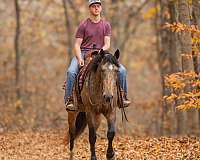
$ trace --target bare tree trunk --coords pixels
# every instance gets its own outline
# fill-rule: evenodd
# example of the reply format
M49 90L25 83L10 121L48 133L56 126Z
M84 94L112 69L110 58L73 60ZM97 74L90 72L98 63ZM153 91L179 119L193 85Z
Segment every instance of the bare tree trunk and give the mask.
M181 72L182 70L181 56L180 49L180 45L178 41L178 33L170 31L170 61L171 71L172 73ZM170 22L171 24L175 22L176 23L178 22L178 18L177 3L174 1L170 1L169 4L169 10L171 17L171 22Z
M193 5L193 17L195 21L195 23L199 28L200 26L200 1L198 0L194 0L192 1Z
M198 0L193 0L192 3L193 13L192 11L193 19L193 24L195 24L198 28L199 30L200 28L200 1ZM194 67L195 71L197 74L200 73L200 56L198 53L196 56L195 52L193 57L194 63ZM200 43L198 43L197 46L198 52L200 52Z
M182 65L181 60L180 45L178 39L178 33L170 31L170 61L171 73L175 73L183 71L182 70ZM178 133L182 131L179 130L183 130L180 128L185 125L183 120L185 119L183 113L179 111L176 110L176 106L180 104L181 104L181 100L177 100L173 102L171 109L171 118L170 118L172 126L171 125L171 130L173 135ZM178 22L178 18L177 3L176 1L169 1L168 4L170 16L170 24ZM177 90L175 94L179 94Z
M193 0L192 3L193 7L192 5L193 11L193 20L194 24L198 27L199 30L200 28L200 1L198 0ZM199 74L200 74L200 56L199 54L195 54L195 52L193 57L194 63L194 68L196 73ZM198 110L198 129L200 129L200 110ZM200 52L200 41L197 45L197 47L198 51L196 52ZM199 90L200 90L200 88L196 88Z
M160 71L161 75L162 89L162 94L164 98L164 96L168 96L170 95L170 91L165 85L164 77L168 74L170 73L169 53L169 31L165 29L160 29L159 34L160 39L160 43L158 57ZM162 113L161 120L162 118L161 132L165 135L169 135L170 133L169 128L167 127L169 122L168 119L167 113L170 107L168 103L164 100L163 99ZM163 0L159 0L160 6L161 8L159 18L160 16L160 27L162 27L165 23L169 21L169 20L164 13L166 13L168 9L167 1ZM159 45L158 43L157 45Z
M180 40L182 56L182 67L183 71L194 71L192 57L192 42L191 33L189 32L186 32L182 33L179 40ZM178 0L178 4L179 18L179 22L188 26L192 25L191 24L190 17L191 16L190 14L189 5L187 0Z
M72 20L71 21L70 17L68 13L67 5L68 1L66 3L66 0L62 0L63 4L64 12L65 16L65 20L67 35L68 48L67 50L68 54L69 58L68 56L68 62L73 56L73 43L72 38L73 40L72 27L72 22L71 24Z
M182 68L183 72L189 72L194 71L194 68L192 56L192 41L191 32L183 32L180 36L179 38L181 46L182 58ZM191 15L189 5L187 0L178 0L179 19L179 22L188 26L192 25L191 24ZM197 127L198 119L198 114L197 110L193 109L189 109L191 110L187 111L187 122L185 127L184 128L184 133L187 133L187 131L191 131L190 132ZM185 91L185 92L189 92L192 90L192 86L190 84L186 84Z
M20 39L20 9L18 0L13 1L15 2L16 19L16 31L14 43L15 45L15 69L16 75L15 79L16 85L16 91L17 99L20 99L21 98L20 83L20 47L19 49L20 45L19 41Z

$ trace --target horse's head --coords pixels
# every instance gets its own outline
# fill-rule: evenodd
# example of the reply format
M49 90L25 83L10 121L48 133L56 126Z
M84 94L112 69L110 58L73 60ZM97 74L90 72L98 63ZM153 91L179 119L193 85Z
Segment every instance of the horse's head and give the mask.
M118 49L114 54L114 55L106 51L101 50L100 53L99 53L102 59L98 67L98 71L100 72L102 84L102 91L103 97L106 103L107 102L111 102L113 98L114 94L115 92L116 94L118 77L119 68L119 64L118 60L120 55L120 51Z

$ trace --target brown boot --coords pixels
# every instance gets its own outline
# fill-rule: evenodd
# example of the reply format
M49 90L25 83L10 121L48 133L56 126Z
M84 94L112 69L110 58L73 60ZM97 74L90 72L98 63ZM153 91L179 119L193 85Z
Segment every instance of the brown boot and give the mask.
M124 108L128 107L131 103L130 99L129 101L127 97L123 97L123 103L124 107L123 105Z
M67 112L68 111L76 111L76 108L73 103L73 98L71 97L70 96L67 100L66 104L65 104Z
M121 92L123 99L123 108L124 108L128 107L131 103L130 99L129 101L124 91L122 89Z

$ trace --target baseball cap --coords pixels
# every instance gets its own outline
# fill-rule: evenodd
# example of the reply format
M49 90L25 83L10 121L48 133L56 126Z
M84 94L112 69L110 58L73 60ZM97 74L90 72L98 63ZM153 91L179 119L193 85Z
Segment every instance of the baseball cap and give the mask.
M89 0L89 6L95 3L100 3L101 5L101 0Z

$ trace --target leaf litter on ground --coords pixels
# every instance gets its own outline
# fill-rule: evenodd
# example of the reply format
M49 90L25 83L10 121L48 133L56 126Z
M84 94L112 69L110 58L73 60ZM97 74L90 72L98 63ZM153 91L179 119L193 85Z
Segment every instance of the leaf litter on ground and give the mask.
M158 159L166 160L174 160L181 159L196 160L200 159L200 138L196 137L162 137L158 138L148 137L136 137L121 135L118 134L115 138L113 144L116 154L116 160L160 160ZM0 160L61 160L65 160L70 158L70 154L67 142L67 130L56 130L54 131L32 132L21 132L16 133L12 132L0 134ZM85 133L75 141L75 146L73 156L75 160L89 160L90 152L89 148L88 135L89 134ZM105 160L106 151L107 145L107 139L100 137L98 137L96 145L96 149L97 155L99 160Z

